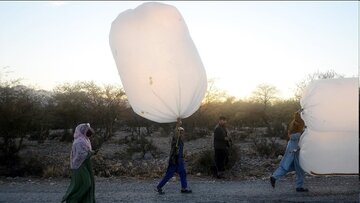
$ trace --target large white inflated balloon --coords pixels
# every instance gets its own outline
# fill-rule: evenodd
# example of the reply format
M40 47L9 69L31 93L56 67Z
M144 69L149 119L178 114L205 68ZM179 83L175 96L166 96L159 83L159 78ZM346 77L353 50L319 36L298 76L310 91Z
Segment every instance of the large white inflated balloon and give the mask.
M302 134L300 144L300 163L302 168L307 172L314 175L319 174L357 174L359 169L359 137L357 132L322 132L306 129L304 133Z
M130 9L123 12L112 22L109 39L111 48L118 70L123 85L130 104L135 112L141 116L153 121L161 123L175 122L179 118L185 118L191 115L198 109L205 94L207 86L207 79L205 70L199 55L183 18L177 9L170 5L154 2L147 2L134 9Z
M339 78L337 79L327 79L317 80L309 84L305 90L300 102L301 106L303 109L302 116L307 127L313 130L320 131L351 131L358 130L358 105L359 107L358 99L359 95L358 94L359 82L358 78Z
M301 138L299 145L301 149L300 152L300 164L305 171L311 174L358 174L359 172L359 117L359 87L358 78L341 78L337 79L325 79L315 81L308 85L300 101L303 110L301 115L307 127Z

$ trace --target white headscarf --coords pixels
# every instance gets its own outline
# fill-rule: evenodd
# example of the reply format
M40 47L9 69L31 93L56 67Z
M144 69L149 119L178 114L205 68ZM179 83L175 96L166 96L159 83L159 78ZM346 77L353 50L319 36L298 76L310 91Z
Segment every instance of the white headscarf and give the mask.
M90 140L89 139L86 135L89 130L93 131L93 130L88 123L82 123L84 124L79 124L76 128L74 134L74 140L70 157L70 168L72 169L76 169L80 167L83 162L87 157L89 153L92 149Z

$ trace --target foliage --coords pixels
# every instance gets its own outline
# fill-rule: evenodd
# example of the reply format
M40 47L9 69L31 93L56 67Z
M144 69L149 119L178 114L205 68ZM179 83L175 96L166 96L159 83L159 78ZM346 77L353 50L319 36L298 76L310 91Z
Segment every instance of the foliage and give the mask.
M215 168L214 155L214 151L212 150L207 150L200 152L196 159L195 160L191 165L193 166L193 171L195 172L199 172L208 175L212 175L214 172Z
M263 83L264 84L259 84L256 88L255 92L254 90L253 93L252 100L261 104L263 104L263 109L265 113L266 111L268 106L272 104L271 103L277 99L277 95L278 91L276 87L272 85Z
M57 116L56 123L54 126L64 129L74 129L79 123L86 122L90 123L95 130L97 135L102 138L98 140L106 141L112 136L117 125L121 123L121 116L128 108L128 106L124 91L120 88L106 84L104 87L97 86L94 82L78 82L74 84L65 84L57 86L54 90L54 94L52 102L52 110ZM62 140L72 140L72 134L64 134L71 137L65 138Z
M235 146L234 146L229 149L229 161L227 165L226 164L225 168L230 170L235 164L236 162L241 161L241 157L239 152L240 150Z
M139 152L141 152L144 156L146 152L152 152L156 150L156 148L153 144L152 141L148 141L145 137L142 136L135 139L129 143L129 147L127 151L130 153Z
M199 172L203 174L210 175L214 175L216 168L214 160L214 150L205 150L199 153L194 159L191 165L193 166L192 168L193 172L197 173ZM236 162L240 161L239 149L235 147L231 147L229 150L229 161L227 165L225 166L226 170L230 170L234 166Z
M226 92L222 90L221 90L217 87L216 86L216 78L212 78L208 80L207 89L207 90L204 97L203 103L206 104L217 102L221 102L225 100L226 100L227 96L228 97Z
M168 136L174 131L175 123L156 123L146 119L134 113L127 100L124 90L120 87L109 85L98 86L93 82L77 82L72 84L66 83L58 86L50 92L20 85L20 80L10 81L0 80L0 160L2 164L0 168L0 174L8 174L12 170L14 174L21 175L28 174L49 176L61 173L62 170L50 167L39 170L35 162L33 167L18 156L19 151L24 148L24 139L35 140L41 142L47 139L57 139L70 142L73 140L73 130L79 123L88 122L96 130L92 138L93 149L100 149L103 142L108 141L117 129L126 129L132 132L128 153L155 153L156 149L144 136L150 136L156 131L160 131L162 136ZM274 157L282 153L284 149L276 143L279 138L286 139L287 126L294 112L300 108L299 97L284 100L277 98L277 91L275 87L269 84L261 84L255 90L253 96L249 99L237 99L228 95L215 86L215 80L211 79L203 102L198 110L191 116L182 120L188 140L211 136L220 115L228 118L227 127L232 132L239 132L239 140L250 138L252 129L266 128L266 136L260 137L253 137L253 148L259 155L264 156ZM194 163L199 172L210 173L213 166L213 150L199 154L198 162ZM302 91L310 81L317 79L343 77L332 70L324 73L316 72L298 84L298 93ZM33 172L25 172L23 167L29 167ZM238 160L237 153L233 153L233 160Z
M57 177L68 177L70 173L70 169L68 168L64 169L64 166L60 167L58 166L51 165L44 167L42 174L42 177L46 178Z
M206 137L211 135L211 131L207 130L209 129L203 128L196 128L191 132L185 132L185 139L183 140L188 141L193 140Z
M255 137L257 138L253 138L253 146L254 150L259 154L257 155L268 157L276 157L281 154L282 154L284 150L282 146L281 145L277 143L277 137L267 138L263 138Z
M149 142L149 140L144 137L146 136L136 135L130 135L129 137L125 137L125 139L121 140L119 140L119 144L126 144L129 146L128 147L125 154L119 154L119 158L120 157L124 159L132 159L134 154L138 153L141 157L137 157L140 158L144 158L145 154L149 152L154 158L158 153L157 148L153 143L151 139Z
M34 90L18 84L19 83L3 83L0 87L0 159L7 167L11 168L18 164L19 159L17 157L20 150L24 147L23 142L24 138L29 134L43 133L46 124L41 116L45 116L43 111L44 105L39 97Z
M129 129L133 136L134 135L139 135L148 136L152 133L154 126L159 126L154 122L149 120L142 117L137 114L130 108L128 108L124 113L123 115L127 118L126 119L124 122L124 123Z

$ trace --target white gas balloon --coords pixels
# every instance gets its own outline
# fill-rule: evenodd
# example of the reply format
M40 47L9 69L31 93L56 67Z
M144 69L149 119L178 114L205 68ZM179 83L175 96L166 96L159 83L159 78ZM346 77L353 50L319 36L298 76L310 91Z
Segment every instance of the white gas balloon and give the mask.
M308 85L300 101L302 109L301 115L307 127L300 140L300 164L305 171L311 174L358 174L359 172L359 117L359 87L358 78L340 78L338 79L325 79L315 81Z
M341 78L337 79L327 79L317 80L309 84L305 90L300 102L301 106L303 109L302 116L307 127L317 131L351 131L358 130L358 99L359 95L358 93L359 83L357 78Z
M321 174L331 175L342 174L358 174L359 164L359 150L358 146L359 136L357 132L325 132L313 131L309 129L306 129L302 136L300 143L300 163L302 168L307 172L314 175Z
M123 12L112 22L109 39L111 48L125 92L134 111L141 116L153 121L161 123L175 122L179 118L185 118L193 114L199 107L207 89L207 79L205 70L199 55L183 18L176 8L166 4L154 2L147 2L134 9L130 9Z

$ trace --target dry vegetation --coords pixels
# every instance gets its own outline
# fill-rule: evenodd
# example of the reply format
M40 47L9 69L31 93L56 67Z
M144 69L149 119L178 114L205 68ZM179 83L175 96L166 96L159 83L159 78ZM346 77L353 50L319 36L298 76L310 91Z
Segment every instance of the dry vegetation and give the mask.
M19 176L64 177L69 176L69 154L71 149L72 135L73 130L79 123L88 122L96 131L92 144L94 148L100 150L93 158L93 163L96 175L105 177L114 176L158 177L162 175L167 165L167 158L169 151L169 141L170 133L174 128L174 124L161 124L149 121L135 114L130 107L123 89L109 85L98 86L93 82L79 82L72 84L62 84L50 91L39 90L22 85L17 81L0 81L0 176ZM228 126L235 142L232 153L228 176L234 178L246 178L266 176L274 169L279 161L278 156L282 154L285 149L287 125L293 113L300 108L298 97L285 100L277 97L277 91L274 86L267 84L262 84L257 87L249 99L236 99L217 89L213 80L209 80L208 90L201 106L192 116L183 120L183 126L186 130L187 139L185 143L187 170L189 174L204 176L211 176L214 167L212 151L212 132L219 116L222 115L228 117ZM330 78L340 76L332 71L323 74L319 73L314 74L299 84L298 92L302 90L308 82L317 78Z
M163 135L158 131L146 136L132 136L130 132L122 131L118 131L108 141L104 142L96 155L92 158L95 175L102 177L126 176L144 178L156 178L162 176L167 167L168 155L170 148L170 135ZM261 136L260 132L242 131L231 131L234 143L231 153L230 162L228 166L228 178L233 179L246 179L267 177L275 168L279 162L278 155L282 153L285 148L286 140L271 138L256 138ZM60 142L61 136L41 142L28 140L24 140L25 147L20 151L19 156L22 161L15 169L17 173L8 175L33 176L48 178L51 177L69 177L69 155L71 148L71 142ZM212 177L212 171L214 167L212 141L212 132L210 131L203 137L185 141L185 156L187 171L190 175L205 177ZM261 143L266 141L254 141L256 140L267 140L269 144ZM188 133L187 137L192 137Z

